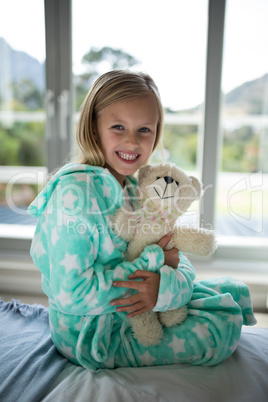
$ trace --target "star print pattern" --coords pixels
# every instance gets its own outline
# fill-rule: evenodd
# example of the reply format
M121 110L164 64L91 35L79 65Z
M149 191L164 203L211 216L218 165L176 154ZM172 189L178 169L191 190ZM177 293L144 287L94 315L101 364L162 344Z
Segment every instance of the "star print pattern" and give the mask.
M51 334L52 339L59 351L74 363L93 371L102 368L111 368L125 366L141 366L180 363L215 365L233 353L238 345L242 324L251 325L255 323L249 291L246 285L230 278L223 278L204 281L195 281L195 271L187 258L181 254L178 269L173 269L165 265L163 250L156 244L147 246L138 258L132 262L126 261L127 243L113 232L110 223L110 216L124 204L124 194L120 185L107 169L79 164L68 164L57 172L29 208L29 213L39 219L31 249L31 255L35 264L43 274L43 288L49 299L49 310ZM188 305L188 315L185 321L176 327L164 328L164 337L160 345L146 348L140 345L133 335L125 312L116 312L116 306L111 306L111 301L129 297L137 292L131 289L113 286L114 281L126 280L135 270L149 270L160 274L160 282L158 299L153 311L158 312ZM136 179L130 176L126 180L129 195L134 205Z
M118 266L114 271L114 276L116 279L117 280L124 280L126 279L125 275L125 271L122 267Z
M104 241L102 245L103 250L110 255L112 255L112 254L114 250L114 245L110 237L107 236Z
M72 292L65 292L62 288L60 292L57 296L57 301L60 303L61 307L66 307L66 305L71 305L73 302L71 298Z
M63 207L67 209L74 209L75 202L77 201L78 197L79 196L74 195L72 191L71 190L67 190L69 191L62 197L63 205Z
M148 263L148 267L150 268L156 266L157 264L156 265L157 259L157 254L151 253Z
M78 269L76 270L80 271L80 267L77 261L78 256L77 254L73 255L70 255L67 251L66 253L63 260L60 263L61 266L62 264L65 268L66 273L73 269Z
M179 339L177 336L173 335L172 342L168 343L168 346L172 348L174 354L177 355L179 353L185 353L186 351L184 345L186 341L185 339Z
M64 322L64 317L61 317L59 321L59 325L61 330L66 332L70 331L69 330L68 324L67 326Z
M155 358L150 354L148 350L143 354L141 356L140 354L139 358L141 362L141 365L144 366L149 366L153 365L156 359L157 358Z
M53 245L54 247L56 243L59 238L60 238L57 233L57 227L54 227L51 232L51 241Z
M73 348L71 347L69 347L64 344L63 345L61 348L61 350L62 354L68 358L74 358Z
M111 197L111 194L112 190L105 182L102 188L103 190L103 196L105 197L109 197L107 198Z
M46 250L44 248L42 241L40 239L40 233L35 237L34 242L34 252L37 259L41 259L39 258L44 254L46 254Z
M200 339L207 339L205 338L209 337L210 333L208 329L208 323L202 324L201 325L198 321L195 326L191 331L196 333Z
M84 173L80 173L78 174L74 174L72 175L76 178L77 182L81 181L83 182L87 182L88 176L88 175Z
M157 303L153 310L153 311L157 311L160 308L162 309L159 311L165 311L167 310L169 305L170 305L170 300L175 296L177 296L173 293L171 293L169 289L165 289L165 291L166 292L162 293L159 292ZM160 306L161 306L163 307L161 308Z

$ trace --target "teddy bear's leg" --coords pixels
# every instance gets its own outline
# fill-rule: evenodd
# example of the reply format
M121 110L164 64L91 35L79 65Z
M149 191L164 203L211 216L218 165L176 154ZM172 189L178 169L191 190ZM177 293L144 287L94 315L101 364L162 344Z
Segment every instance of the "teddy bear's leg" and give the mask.
M157 314L159 314L159 320L161 324L167 327L172 327L177 325L183 322L187 316L188 311L186 305L182 307L174 310L169 310L165 312L161 312Z
M163 330L162 326L158 320L157 314L151 311L147 312L131 318L128 320L130 321L134 337L136 338L141 345L147 347L156 345L160 343L163 336Z

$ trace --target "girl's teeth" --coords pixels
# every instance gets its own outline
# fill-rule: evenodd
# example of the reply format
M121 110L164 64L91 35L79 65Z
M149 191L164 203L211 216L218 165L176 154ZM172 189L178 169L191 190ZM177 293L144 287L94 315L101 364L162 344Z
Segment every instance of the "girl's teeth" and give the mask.
M132 154L132 155L120 152L118 152L119 156L123 159L128 160L133 160L137 158L138 154Z

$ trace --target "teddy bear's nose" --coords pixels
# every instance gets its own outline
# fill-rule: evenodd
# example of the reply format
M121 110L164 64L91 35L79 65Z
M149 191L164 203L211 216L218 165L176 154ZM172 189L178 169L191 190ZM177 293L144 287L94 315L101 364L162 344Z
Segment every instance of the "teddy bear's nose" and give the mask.
M174 181L172 177L170 176L165 176L164 179L167 184L170 184Z

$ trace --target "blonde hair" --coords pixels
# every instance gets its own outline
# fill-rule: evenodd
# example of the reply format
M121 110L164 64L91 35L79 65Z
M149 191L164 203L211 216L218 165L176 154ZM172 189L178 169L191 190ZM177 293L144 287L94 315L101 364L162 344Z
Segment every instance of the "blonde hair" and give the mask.
M81 107L81 112L76 133L76 138L79 149L78 162L91 165L100 166L104 166L105 160L103 155L95 139L94 132L94 124L101 110L114 102L133 99L144 95L153 94L157 102L159 113L159 119L157 127L156 137L153 149L154 150L160 142L163 128L164 112L157 86L149 75L142 73L138 73L122 70L114 70L101 75L95 82L90 90Z

